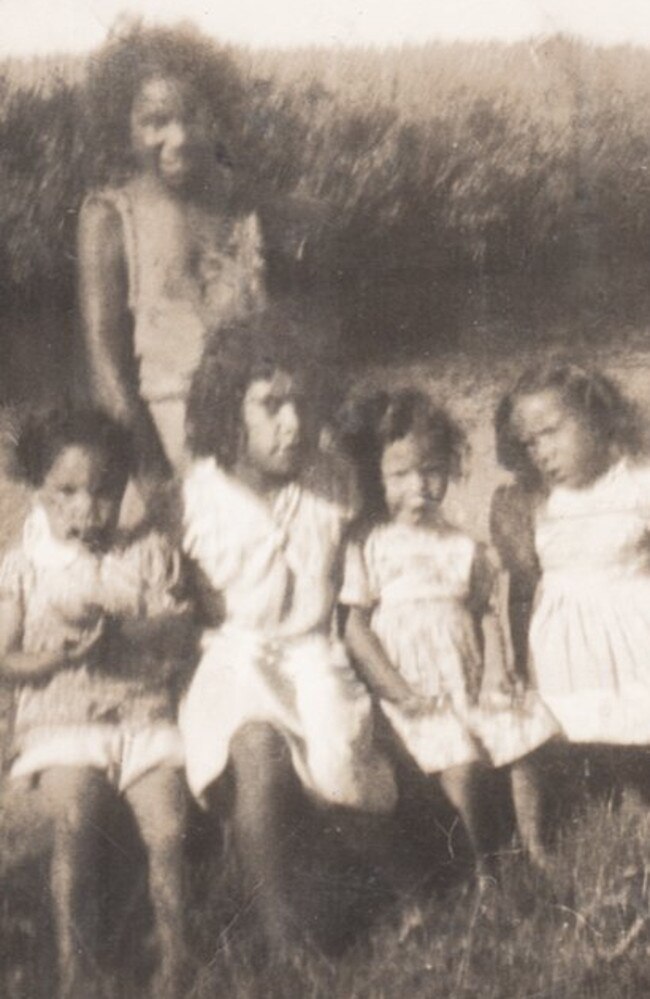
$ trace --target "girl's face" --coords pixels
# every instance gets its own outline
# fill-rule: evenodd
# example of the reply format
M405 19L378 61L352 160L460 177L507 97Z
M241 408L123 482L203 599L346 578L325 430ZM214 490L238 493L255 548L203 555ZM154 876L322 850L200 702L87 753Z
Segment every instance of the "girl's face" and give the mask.
M513 411L513 426L533 465L547 487L563 485L573 488L579 488L588 485L604 471L608 462L608 451L593 431L580 416L566 405L557 390L549 390L522 396L516 400Z
M412 526L432 524L436 519L440 505L446 492L449 478L449 464L446 456L434 452L428 442L412 433L387 445L384 449L381 460L381 474L385 499L391 518L395 521Z
M125 485L122 481L116 483L114 473L110 476L106 469L106 457L101 448L75 444L64 447L57 455L46 475L39 492L39 499L46 512L51 531L54 537L61 541L77 541L91 550L104 548L110 541L116 528Z
M256 379L250 383L245 393L241 406L242 432L238 464L243 463L269 483L287 481L296 476L300 469L304 452L306 434L303 416L303 402L294 377L286 372L278 370L269 378Z
M139 168L158 177L165 185L173 189L181 189L199 172L209 156L212 133L209 110L189 84L172 77L153 77L142 84L133 102L130 118L131 145Z

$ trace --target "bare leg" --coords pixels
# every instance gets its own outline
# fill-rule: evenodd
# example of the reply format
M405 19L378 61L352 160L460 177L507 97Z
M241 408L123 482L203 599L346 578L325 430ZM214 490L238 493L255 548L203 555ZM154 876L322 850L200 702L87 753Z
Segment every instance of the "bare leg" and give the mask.
M54 837L51 867L51 886L59 961L61 994L66 997L88 997L94 993L90 984L97 938L98 901L97 860L98 839L102 825L101 817L108 790L103 774L89 767L53 767L43 773L41 780L44 807L52 819Z
M491 803L481 799L481 777L483 768L476 764L471 763L450 767L441 773L440 778L442 789L451 803L458 812L464 824L475 856L479 874L489 875L493 874L495 835Z
M188 801L182 773L170 767L158 767L143 776L126 790L126 797L135 815L148 856L149 886L160 958L152 989L156 999L174 999L180 994L184 957L184 873L183 840L186 829Z
M545 842L544 831L544 823L546 811L544 772L540 755L543 750L530 754L512 764L510 775L513 802L518 831L524 848L533 864L542 871L547 871L549 866L549 857Z
M286 895L285 839L290 828L290 794L291 775L288 748L284 739L273 727L265 723L252 723L242 728L231 742L231 758L235 780L234 829L237 849L244 872L246 889L255 899L269 941L282 950L291 939L292 916Z

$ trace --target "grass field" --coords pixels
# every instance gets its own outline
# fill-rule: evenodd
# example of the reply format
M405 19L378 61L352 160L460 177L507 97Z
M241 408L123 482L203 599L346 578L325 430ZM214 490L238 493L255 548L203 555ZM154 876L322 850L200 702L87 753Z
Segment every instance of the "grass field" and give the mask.
M311 902L311 912L300 917L306 940L279 959L264 955L259 935L250 917L250 899L238 897L226 864L202 862L193 880L201 886L188 910L188 936L193 968L186 999L295 999L433 999L638 999L650 990L648 873L650 861L650 814L633 800L616 809L606 803L593 803L561 833L550 883L540 884L514 848L503 847L500 886L478 892L471 882L456 881L442 891L423 876L416 890L388 896L376 873L350 866L328 873L295 861L294 878L302 864L300 889ZM5 890L0 908L0 990L6 999L43 999L54 995L44 870L34 865ZM112 957L97 966L97 998L132 999L145 995L146 935L139 935L132 922L118 922ZM335 955L320 953L308 939L329 909L330 918L351 920L350 947ZM356 925L350 911L355 892L357 906L366 906ZM442 867L448 881L451 860L447 854Z

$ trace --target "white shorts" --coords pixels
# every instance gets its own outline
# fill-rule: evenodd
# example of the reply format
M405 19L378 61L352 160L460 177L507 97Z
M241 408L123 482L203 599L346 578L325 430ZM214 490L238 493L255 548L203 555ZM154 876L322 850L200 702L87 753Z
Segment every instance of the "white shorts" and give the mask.
M41 734L30 733L29 742L13 763L10 772L11 779L33 776L52 767L65 766L89 767L103 771L117 790L123 791L148 772L162 766L180 768L185 764L180 734L176 726L168 723L157 723L147 727L132 730L116 725L93 725L48 729Z

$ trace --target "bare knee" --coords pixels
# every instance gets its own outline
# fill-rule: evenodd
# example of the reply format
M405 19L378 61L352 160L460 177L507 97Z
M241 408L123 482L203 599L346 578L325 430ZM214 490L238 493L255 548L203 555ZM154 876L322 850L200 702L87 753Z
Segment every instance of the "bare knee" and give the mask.
M289 765L288 749L285 739L272 725L264 722L253 722L242 727L232 739L230 747L230 756L236 778L244 782L247 787L263 785L285 774Z
M145 775L127 790L126 797L134 814L144 843L150 855L157 857L175 855L181 848L187 825L188 800L186 787L181 771L173 768L160 767Z
M57 767L49 769L42 774L40 781L40 788L45 812L54 824L55 835L59 837L68 834L81 834L98 827L100 814L104 806L107 789L105 781L100 772L87 767Z

